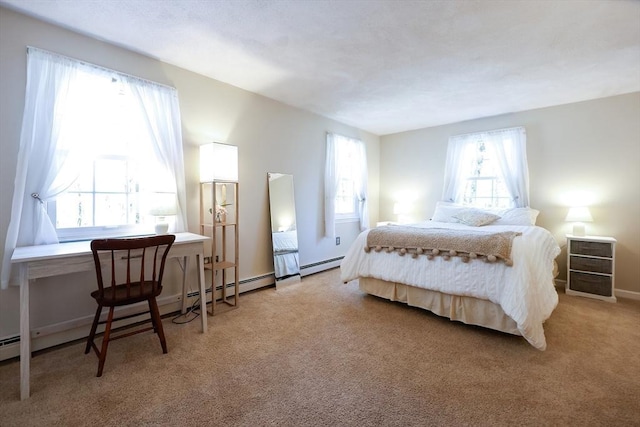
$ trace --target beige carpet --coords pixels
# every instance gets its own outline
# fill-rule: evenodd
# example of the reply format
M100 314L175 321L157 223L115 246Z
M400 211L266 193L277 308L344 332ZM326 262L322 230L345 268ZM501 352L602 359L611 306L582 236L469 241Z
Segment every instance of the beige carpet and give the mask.
M271 288L242 295L239 308L209 318L209 333L201 334L198 320L182 326L163 320L170 352L163 356L156 336L148 333L111 343L103 377L96 379L97 357L83 354L84 343L76 343L37 354L32 360L32 398L19 402L19 363L15 360L0 364L0 426L61 425L124 426L153 425L274 426L459 426L531 425L620 426L640 425L640 301L621 300L614 304L560 294L560 304L545 325L548 348L544 353L532 348L523 338L452 322L423 311L362 294L355 283L341 284L337 269L304 278L301 283L279 290Z

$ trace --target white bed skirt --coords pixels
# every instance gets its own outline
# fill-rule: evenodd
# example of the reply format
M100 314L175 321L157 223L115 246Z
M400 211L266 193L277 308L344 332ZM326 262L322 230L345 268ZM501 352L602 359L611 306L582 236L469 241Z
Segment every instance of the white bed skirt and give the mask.
M516 335L521 335L514 320L505 314L500 306L489 301L472 297L452 295L440 292L368 277L359 277L359 287L363 292L393 301L405 303L411 306L422 308L430 311L437 315L468 324L480 326Z

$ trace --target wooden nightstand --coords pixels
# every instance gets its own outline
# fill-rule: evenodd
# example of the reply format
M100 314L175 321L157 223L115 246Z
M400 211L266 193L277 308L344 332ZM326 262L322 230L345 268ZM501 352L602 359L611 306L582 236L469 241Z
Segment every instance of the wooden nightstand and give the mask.
M615 264L615 247L616 239L611 237L567 235L567 273L566 294L571 295L578 295L616 303L614 280Z

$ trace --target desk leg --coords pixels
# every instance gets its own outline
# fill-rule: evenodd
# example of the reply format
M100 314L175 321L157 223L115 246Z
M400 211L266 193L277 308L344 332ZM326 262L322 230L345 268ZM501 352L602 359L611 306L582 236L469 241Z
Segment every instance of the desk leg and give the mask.
M200 292L200 307L202 326L202 332L205 333L207 332L207 320L208 316L207 309L207 303L206 290L204 268L204 254L199 252L196 256L198 275L198 281Z
M186 278L187 278L188 257L184 255L183 260L183 267L182 288L183 292L182 297L182 308L181 313L185 314L187 310L187 303L188 295L187 282Z
M31 356L30 325L30 305L29 290L30 282L27 278L27 265L21 263L20 270L20 376L20 391L21 401L30 397L30 360Z

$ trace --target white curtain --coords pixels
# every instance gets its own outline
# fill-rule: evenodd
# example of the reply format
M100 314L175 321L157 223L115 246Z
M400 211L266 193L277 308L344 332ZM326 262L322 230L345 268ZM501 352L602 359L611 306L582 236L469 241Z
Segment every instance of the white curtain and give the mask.
M486 147L495 154L502 178L509 192L514 207L529 207L529 176L526 152L526 132L523 126L505 129L460 135L450 137L447 152L442 200L458 203L462 200L466 175L471 169L478 139L484 141Z
M368 198L368 192L367 185L368 175L365 146L362 141L357 141L357 155L354 163L358 164L357 173L354 184L355 184L355 192L358 199L358 213L360 226L360 230L363 231L367 229L369 224L368 205L367 196Z
M449 140L446 158L444 183L442 200L450 202L455 202L462 199L462 194L464 190L465 176L469 169L470 163L473 161L471 155L472 151L468 149L472 143L475 144L476 138L471 138L470 135L458 135L450 138Z
M56 230L46 211L45 202L53 200L73 184L86 162L87 157L94 148L85 142L95 138L96 122L102 118L92 106L106 87L105 82L111 82L114 74L136 95L139 102L139 115L146 117L149 135L158 157L168 170L173 172L176 182L174 187L180 194L180 207L176 222L176 231L185 231L184 209L185 205L183 160L179 110L175 89L148 82L59 55L30 47L27 53L27 78L25 102L11 212L11 220L7 231L0 283L0 288L4 289L8 287L11 275L11 255L16 247L23 246L58 243Z
M181 117L176 89L166 87L140 80L128 78L132 92L136 97L139 103L140 109L144 114L149 135L154 143L152 145L157 158L171 176L175 177L175 189L177 197L177 211L175 221L175 232L181 232L186 231L186 191L181 129Z
M1 287L6 290L10 275L10 258L16 246L54 243L58 242L56 231L47 214L44 203L62 192L76 179L72 174L68 174L65 179L57 179L59 170L72 171L77 170L64 164L70 159L64 157L65 150L59 150L59 144L63 144L60 135L65 111L70 92L70 86L78 72L77 63L62 57L58 57L36 49L29 48L27 62L27 78L25 103L11 212L11 218L7 233L2 268Z
M331 238L335 238L335 200L338 188L339 181L338 170L336 160L336 135L330 133L327 134L325 167L324 188L325 195L324 214L325 237Z
M498 162L503 181L512 198L514 207L529 207L529 179L528 164L526 152L526 130L522 127L516 127L488 132L488 138L485 139L485 144L492 148Z
M335 134L327 133L325 173L325 237L335 238L335 201L339 184L342 178L341 173L345 168L352 171L355 195L358 200L358 217L360 229L364 230L368 228L369 220L368 214L367 187L368 176L367 171L365 147L363 141ZM354 153L351 159L345 154L349 152Z

